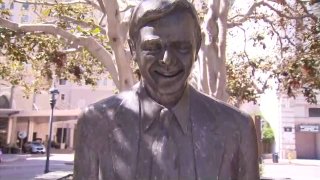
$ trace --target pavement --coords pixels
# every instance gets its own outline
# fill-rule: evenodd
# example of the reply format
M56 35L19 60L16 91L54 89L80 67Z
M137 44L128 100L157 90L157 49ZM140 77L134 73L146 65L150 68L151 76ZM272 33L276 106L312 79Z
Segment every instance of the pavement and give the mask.
M1 157L1 163L4 163L11 162L19 160L23 160L31 156L31 154L2 154Z
M290 160L286 159L279 159L278 163L273 163L272 159L264 159L263 162L263 164L274 165L291 165L308 166L320 166L320 160L303 159L294 159Z
M290 160L286 159L279 159L278 163L273 163L272 159L263 159L263 164L265 167L266 172L264 174L266 177L260 179L265 180L282 180L286 179L297 180L306 179L311 180L313 178L305 178L303 177L299 178L298 175L293 175L295 173L291 172L288 174L284 173L291 169L293 171L306 171L310 172L310 174L314 173L315 177L319 177L319 173L313 171L319 171L320 167L320 160L295 159ZM35 159L42 159L46 158L42 156L33 156L30 154L2 154L2 163L12 162L24 159L30 160ZM53 160L66 161L65 164L69 165L73 165L73 151L53 151L51 159ZM70 175L70 172L52 172L50 175L57 177L61 177L66 175L66 173ZM39 176L38 179L43 179L50 178L46 176ZM280 178L284 176L289 178ZM292 176L287 176L291 174Z
M73 172L71 171L54 171L56 172L51 172L37 176L33 179L38 180L51 180L66 179L68 180L69 179L71 180L73 176L72 177Z
M263 167L262 171L264 177L270 177L265 179L280 180L285 180L283 179L292 180L319 180L320 174L320 160L297 159L287 160L289 159L279 159L279 163L274 163L273 164L272 159L265 159L264 158L262 167Z
M21 153L23 154L4 154L0 155L1 157L1 163L13 162L19 160L24 160L28 158L31 158L32 155L31 154L27 154ZM50 155L51 154L71 154L75 151L67 149L60 150L62 149L51 149Z

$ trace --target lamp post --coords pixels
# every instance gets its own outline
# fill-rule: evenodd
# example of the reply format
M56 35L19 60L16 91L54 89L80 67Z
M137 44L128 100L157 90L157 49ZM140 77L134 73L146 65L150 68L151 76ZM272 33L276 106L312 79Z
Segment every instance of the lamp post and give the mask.
M47 145L46 157L46 161L44 173L48 173L49 171L49 160L51 144L52 131L53 115L54 109L56 102L56 97L59 93L58 89L55 86L53 81L53 84L49 91L49 92L51 95L50 103L51 109L51 113L49 121L49 135Z

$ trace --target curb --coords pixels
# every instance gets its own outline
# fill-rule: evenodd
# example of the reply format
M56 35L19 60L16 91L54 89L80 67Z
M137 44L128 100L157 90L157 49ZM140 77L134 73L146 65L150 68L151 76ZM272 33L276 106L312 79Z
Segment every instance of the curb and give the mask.
M1 162L2 163L13 162L18 160L27 159L25 158L32 156L29 154L25 154L27 155L12 155L13 156L11 157L4 157L4 156L8 156L8 155L2 155ZM10 156L12 156L10 155L9 155Z
M310 163L310 164L295 162L290 162L292 163L286 162L273 163L271 162L265 162L261 164L268 165L287 165L302 166L320 166L320 164L314 164Z
M74 162L66 162L63 164L70 165L74 165Z

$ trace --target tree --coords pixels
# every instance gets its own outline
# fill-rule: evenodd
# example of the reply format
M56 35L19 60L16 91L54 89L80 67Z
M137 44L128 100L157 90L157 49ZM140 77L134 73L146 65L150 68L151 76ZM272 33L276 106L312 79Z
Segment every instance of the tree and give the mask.
M318 18L308 10L313 2L276 0L270 0L268 1L254 1L248 8L244 8L244 13L238 8L229 14L229 23L228 23L230 38L238 37L243 34L244 45L233 51L229 52L227 61L228 83L229 93L234 104L238 105L246 101L251 101L255 102L259 95L272 86L292 97L298 94L303 94L308 102L312 103L316 103L316 93L319 88L319 74L317 73L320 67L317 59L319 59L319 22Z
M194 0L202 21L203 39L198 59L191 80L194 85L202 91L225 101L229 98L232 103L238 105L246 101L256 101L259 94L269 87L268 82L272 79L277 79L280 88L290 95L294 95L295 91L307 84L308 97L315 92L309 92L311 88L320 89L319 84L315 83L310 84L311 80L320 79L316 70L319 66L315 60L319 57L315 53L319 51L318 39L319 25L318 18L307 10L312 2L276 0L262 0L250 2L248 7L240 9L233 5L235 1L225 0ZM28 4L34 5L34 11L40 22L33 24L18 24L10 21L9 10L1 10L0 23L2 27L0 31L0 38L1 53L7 57L10 63L0 66L0 76L16 84L21 84L25 64L32 64L31 69L45 74L50 79L52 71L61 78L73 79L77 81L84 81L88 84L94 84L95 80L103 70L101 64L106 68L115 84L120 91L127 89L133 85L133 66L130 52L126 42L129 16L137 2L131 1L101 0L91 1L87 0L61 1L55 1L29 0ZM275 37L275 47L280 56L260 57L254 57L246 50L251 47L255 47L261 50L268 50L266 40L268 36ZM233 29L237 29L245 34L241 47L241 51L227 52L227 41L240 35ZM257 30L253 31L247 24L261 24L266 35ZM294 62L301 62L302 57L306 59L304 64L300 65L296 70L290 71L289 67L293 66ZM303 22L304 30L294 31L289 28L296 28L298 21ZM299 70L302 66L306 67L304 73L308 72L308 78L303 77ZM303 78L298 87L291 82L298 77ZM34 76L39 80L38 84L42 84L43 76ZM260 73L267 73L263 78L256 75ZM17 3L25 3L25 0L13 0ZM44 71L42 67L48 67ZM309 43L308 47L303 45Z

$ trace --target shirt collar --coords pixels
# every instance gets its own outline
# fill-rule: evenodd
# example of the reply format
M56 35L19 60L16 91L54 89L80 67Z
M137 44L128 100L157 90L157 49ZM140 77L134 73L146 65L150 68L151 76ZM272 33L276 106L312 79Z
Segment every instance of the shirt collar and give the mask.
M141 114L142 126L144 131L148 130L152 123L159 118L160 111L165 107L155 101L151 98L141 84L138 91L140 101L141 109ZM190 106L189 97L189 85L187 85L182 96L178 102L173 108L169 109L175 116L184 134L185 134L189 133L190 129L188 125L189 119L189 110ZM147 109L148 111L145 110Z

